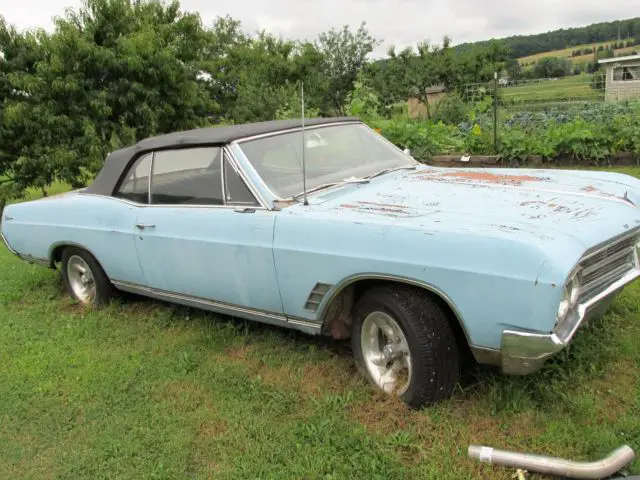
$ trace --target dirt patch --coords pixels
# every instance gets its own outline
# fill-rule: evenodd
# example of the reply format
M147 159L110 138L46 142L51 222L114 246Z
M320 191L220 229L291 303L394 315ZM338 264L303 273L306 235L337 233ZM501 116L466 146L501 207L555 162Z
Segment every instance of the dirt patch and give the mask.
M242 346L229 347L225 349L225 353L229 359L239 361L246 361L248 356L251 351L251 347L247 345L240 345Z
M288 367L271 367L264 365L256 372L262 379L265 384L281 388L293 388L304 397L320 398L326 395L340 394L358 381L359 377L344 365L331 361L325 363L304 365L297 371Z
M228 426L225 420L219 419L215 419L206 421L200 424L198 431L198 437L208 438L220 436L224 434L228 431Z
M215 412L216 408L211 402L211 394L209 390L191 381L183 380L173 380L163 384L152 394L154 399L158 403L164 403L169 405L173 408L184 410L193 410L204 409L210 411Z

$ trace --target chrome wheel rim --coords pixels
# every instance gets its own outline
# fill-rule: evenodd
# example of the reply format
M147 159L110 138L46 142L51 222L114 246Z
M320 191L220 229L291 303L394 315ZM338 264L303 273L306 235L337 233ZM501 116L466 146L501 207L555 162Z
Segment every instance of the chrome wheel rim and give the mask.
M361 348L365 364L369 374L376 385L387 393L395 393L400 395L407 391L411 382L412 366L410 351L406 338L399 324L387 313L377 311L369 314L363 322L361 333Z
M94 276L87 262L80 256L74 255L69 258L67 265L67 273L69 284L74 295L82 304L91 304L95 301L97 290Z

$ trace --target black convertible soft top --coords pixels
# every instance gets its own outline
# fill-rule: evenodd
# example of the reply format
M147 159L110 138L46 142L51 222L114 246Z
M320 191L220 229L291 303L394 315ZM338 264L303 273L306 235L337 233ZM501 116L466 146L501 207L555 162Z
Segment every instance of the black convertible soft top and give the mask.
M172 133L148 138L143 140L132 146L117 150L109 154L102 169L91 186L85 189L82 193L102 195L111 195L123 173L133 159L144 152L161 149L180 148L187 146L210 145L223 145L242 138L292 129L301 126L301 120L280 120L229 126L204 128ZM317 118L305 120L305 126L315 126L343 122L353 122L359 119L351 117L336 117L334 118Z

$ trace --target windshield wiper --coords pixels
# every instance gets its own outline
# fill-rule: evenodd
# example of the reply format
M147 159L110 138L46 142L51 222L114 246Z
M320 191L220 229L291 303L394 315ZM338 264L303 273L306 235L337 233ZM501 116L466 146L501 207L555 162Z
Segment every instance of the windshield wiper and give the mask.
M311 193L327 188L338 185L341 182L332 182L334 183L330 183L322 184L307 190L306 192L307 194ZM296 194L291 197L292 199L297 200L297 199L305 194L305 192L301 192L297 194Z
M384 169L376 173L369 176L365 177L366 179L370 179L389 173L400 170L413 170L417 168L417 165L408 165L410 166L404 165L406 166L401 166L397 167L389 168Z
M335 182L323 184L307 190L307 194L319 191L328 188L336 186L340 186L350 184L360 184L369 183L369 177L365 177L359 178L352 177L339 182ZM305 192L301 192L291 197L291 198L296 200L300 197L304 195Z

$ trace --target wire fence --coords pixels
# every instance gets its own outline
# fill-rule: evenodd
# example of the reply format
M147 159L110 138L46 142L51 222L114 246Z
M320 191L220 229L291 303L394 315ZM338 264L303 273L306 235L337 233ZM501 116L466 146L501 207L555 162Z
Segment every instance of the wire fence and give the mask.
M623 114L629 107L629 100L640 101L640 82L635 81L625 82L617 82L607 85L604 73L584 74L567 77L512 81L497 78L491 82L467 84L460 89L461 98L468 104L484 105L485 116L490 116L494 137L494 148L497 149L501 129L515 126L534 129L546 125L549 121L565 122L574 120L578 117L588 121L606 121L616 115Z
M462 87L461 92L464 100L470 102L480 101L488 97L497 99L498 106L502 108L517 109L555 106L568 104L601 102L605 100L605 81L603 75L595 75L583 74L570 77L512 81L501 79L486 83L480 83L468 84Z

